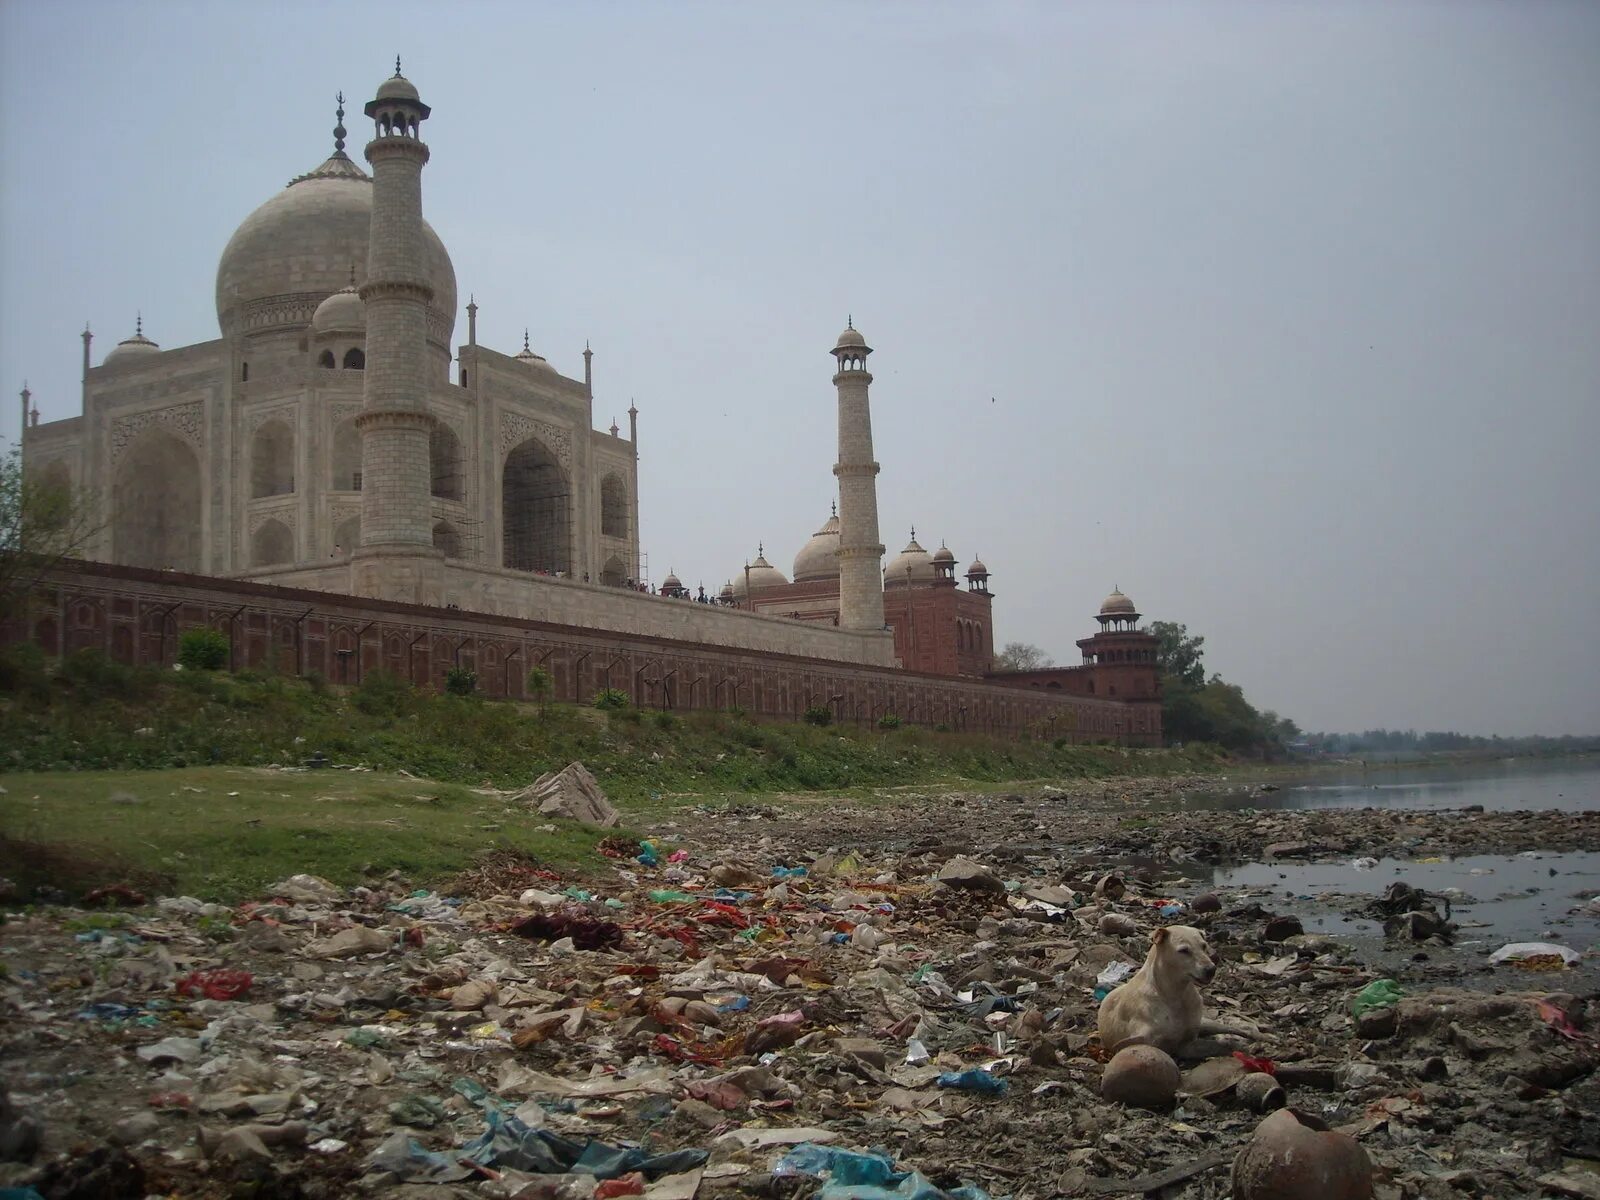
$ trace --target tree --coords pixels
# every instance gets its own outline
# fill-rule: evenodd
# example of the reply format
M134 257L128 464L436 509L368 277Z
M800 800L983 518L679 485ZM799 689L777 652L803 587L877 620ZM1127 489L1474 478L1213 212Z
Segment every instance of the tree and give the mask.
M1020 642L1010 642L1005 645L995 658L995 669L999 671L1023 671L1043 669L1051 666L1054 662L1042 649L1034 645Z
M0 462L0 618L22 615L38 582L62 560L83 553L97 529L93 522L94 507L85 495L63 478L24 471L20 450L15 449Z
M1202 654L1204 638L1199 636L1189 636L1185 625L1166 621L1156 621L1149 624L1148 631L1158 638L1157 660L1163 674L1192 688L1204 687L1206 678Z
M545 714L549 697L553 689L554 681L550 672L542 666L535 666L528 673L526 683L528 694L538 701L541 717Z

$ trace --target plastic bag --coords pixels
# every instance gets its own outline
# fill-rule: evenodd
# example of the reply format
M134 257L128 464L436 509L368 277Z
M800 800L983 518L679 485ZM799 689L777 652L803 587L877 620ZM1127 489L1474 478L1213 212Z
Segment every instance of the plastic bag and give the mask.
M1382 978L1367 984L1353 999L1351 1007L1353 1015L1359 1018L1367 1011L1389 1007L1397 1003L1403 997L1403 991L1394 979Z
M179 995L199 997L221 1001L234 1000L247 991L253 982L253 976L250 972L222 969L193 971L176 983L176 990Z
M959 1072L946 1072L939 1075L937 1082L940 1087L998 1095L1007 1092L1009 1088L1009 1082L979 1067Z

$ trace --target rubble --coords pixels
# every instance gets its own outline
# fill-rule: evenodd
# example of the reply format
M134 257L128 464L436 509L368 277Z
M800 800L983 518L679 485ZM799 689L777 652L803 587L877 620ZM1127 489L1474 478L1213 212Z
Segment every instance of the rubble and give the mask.
M603 828L611 828L620 824L620 813L610 802L592 773L581 762L573 762L560 771L543 774L530 786L511 798L515 801L535 808L540 815L564 817Z
M778 1200L799 1187L829 1200L1141 1195L1220 1200L1232 1187L1227 1169L1269 1127L1320 1136L1319 1120L1371 1161L1368 1193L1389 1200L1584 1194L1585 1162L1600 1158L1600 1052L1583 995L1592 957L1531 956L1539 971L1428 943L1441 958L1370 966L1349 939L1316 930L1277 937L1265 898L1214 886L1192 863L1232 856L1235 845L1316 844L1346 855L1357 835L1329 814L1174 813L1158 833L1068 804L986 796L935 796L851 806L674 810L651 827L649 846L608 834L606 866L577 876L498 856L437 891L386 878L350 888L298 874L233 907L181 896L108 912L49 907L11 914L0 949L0 1030L11 1092L0 1104L0 1187L33 1188L42 1196L534 1197L568 1200L639 1194L659 1200ZM1095 1032L1098 1001L1142 961L1154 929L1180 923L1203 928L1220 970L1203 991L1208 1015L1259 1034L1222 1043L1204 1036L1161 1064L1158 1095L1124 1093ZM1365 814L1379 832L1404 830L1414 847L1448 837L1446 826L1512 815ZM1600 824L1562 815L1555 833L1593 846Z

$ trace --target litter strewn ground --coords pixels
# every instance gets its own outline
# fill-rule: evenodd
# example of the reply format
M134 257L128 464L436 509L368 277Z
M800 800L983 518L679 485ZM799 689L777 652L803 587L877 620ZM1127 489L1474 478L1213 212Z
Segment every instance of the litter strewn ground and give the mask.
M1424 957L1380 973L1344 944L1245 892L1207 896L1193 862L1600 847L1600 817L1591 814L1151 813L1096 809L1054 790L1007 796L931 795L882 803L686 808L657 823L647 841L601 834L609 869L575 878L505 855L434 891L388 877L354 889L295 875L238 907L110 893L107 909L45 908L13 915L5 927L0 997L8 1099L0 1120L0 1184L46 1197L614 1197L869 1197L1158 1195L1196 1200L1228 1195L1228 1168L1274 1095L1356 1136L1376 1164L1381 1198L1600 1196L1600 1056L1577 968L1558 953L1447 957L1450 913L1421 890L1393 894L1394 943ZM1143 958L1155 927L1179 923L1203 928L1223 967L1205 994L1209 1012L1261 1028L1260 1038L1219 1038L1188 1056L1177 1106L1153 1113L1102 1100L1097 1001Z

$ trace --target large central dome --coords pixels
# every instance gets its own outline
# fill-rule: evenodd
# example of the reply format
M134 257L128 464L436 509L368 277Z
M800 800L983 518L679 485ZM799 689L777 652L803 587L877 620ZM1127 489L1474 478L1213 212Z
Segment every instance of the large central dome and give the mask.
M372 201L372 179L339 149L316 169L299 177L249 215L229 240L219 263L216 288L217 318L224 334L306 325L321 300L349 285L353 265L358 280L366 276ZM455 274L448 253L434 230L423 222L424 268L434 293L428 312L428 340L449 351L457 301Z

